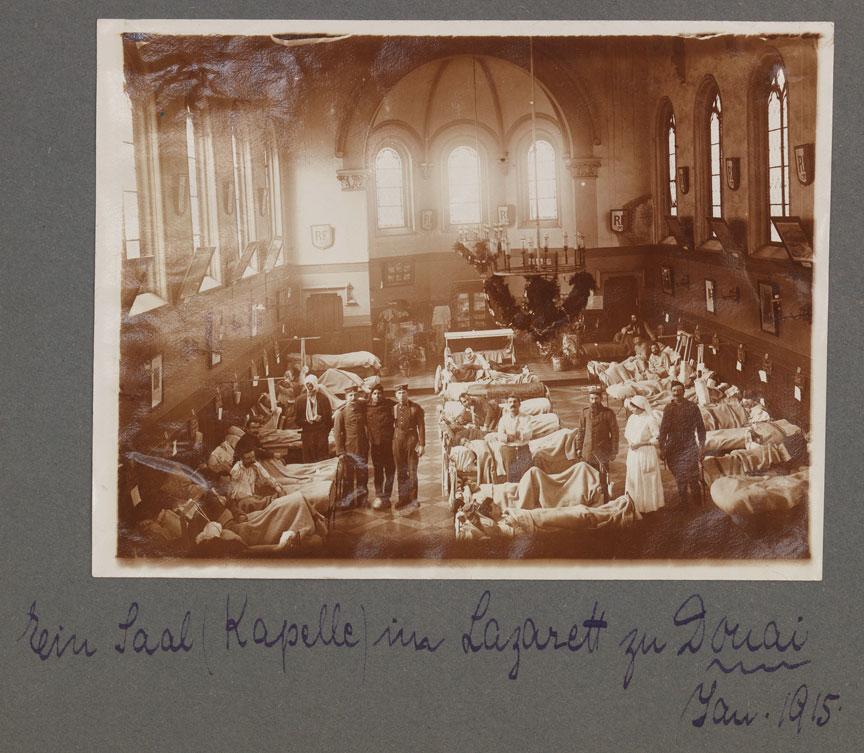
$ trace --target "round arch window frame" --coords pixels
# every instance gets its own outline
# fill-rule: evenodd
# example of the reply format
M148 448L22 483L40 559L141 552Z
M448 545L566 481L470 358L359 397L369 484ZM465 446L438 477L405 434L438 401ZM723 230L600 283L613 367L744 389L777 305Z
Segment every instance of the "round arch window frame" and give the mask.
M723 95L715 78L709 75L705 77L699 88L694 104L694 113L695 179L693 183L695 194L694 238L697 248L711 251L722 250L711 231L709 219L713 214L713 204L711 162L711 146L710 123L715 101L719 98L721 107L719 115L720 175L720 202L721 216L725 217L726 192L724 188L724 130Z
M446 231L479 226L490 224L490 200L489 167L489 151L482 138L478 140L470 136L462 134L454 136L443 142L437 153L440 159L441 169L441 182L440 186L442 225L442 229ZM477 152L479 163L480 180L479 184L480 194L480 217L478 222L453 222L451 218L450 191L450 170L449 163L451 154L459 147L469 147Z
M516 142L517 164L517 199L518 203L517 224L520 231L537 227L537 221L531 218L531 209L529 203L529 177L530 173L528 161L531 147L534 141L529 127L528 133L521 134ZM539 220L539 228L562 228L562 195L564 187L562 165L565 152L562 134L544 124L536 128L536 141L545 141L552 147L554 155L556 190L556 218Z
M414 161L412 151L406 143L392 134L387 134L373 143L369 152L368 173L374 197L372 204L371 217L375 234L379 236L407 235L415 233L414 210L414 172L413 167ZM380 228L378 221L378 186L376 165L379 154L386 149L390 149L396 152L401 161L402 171L403 226Z
M769 247L780 247L781 243L771 239L770 180L768 165L768 97L773 88L772 84L773 74L778 65L784 72L787 120L786 125L787 133L791 132L790 101L791 90L789 68L786 62L777 50L772 49L760 58L751 75L748 94L749 164L749 195L750 221L748 231L749 253L753 254ZM789 190L789 213L792 214L793 193L790 179ZM791 176L791 163L787 152L786 164Z

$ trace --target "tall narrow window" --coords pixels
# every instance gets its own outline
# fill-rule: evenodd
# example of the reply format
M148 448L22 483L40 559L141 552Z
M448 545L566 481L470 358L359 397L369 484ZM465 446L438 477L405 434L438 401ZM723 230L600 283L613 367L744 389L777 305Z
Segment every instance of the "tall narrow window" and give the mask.
M722 218L723 214L722 205L722 113L720 96L718 92L713 99L709 113L708 124L710 167L710 182L711 218Z
M668 212L670 215L677 216L678 212L677 201L677 179L676 175L677 167L676 127L674 113L670 110L665 125L665 149L667 173L667 182L668 188L667 192Z
M449 212L449 218L450 224L477 224L481 222L481 199L480 162L478 152L471 146L460 146L453 149L448 156L447 165Z
M275 144L271 144L265 155L267 160L265 173L270 204L271 234L271 239L282 239L284 244L282 191L281 170L278 149ZM284 263L284 246L279 251L273 266L278 266Z
M186 121L186 147L192 227L192 237L193 249L196 253L201 247L216 247L207 273L211 283L221 281L221 268L219 257L217 215L217 194L215 170L215 162L212 139L209 129L200 123L198 127L192 114L188 111Z
M241 258L247 244L257 239L254 211L254 190L252 178L251 155L251 150L248 139L239 136L236 131L232 129L231 140L234 195L234 208L238 245L238 254ZM245 277L257 271L257 253L252 256L248 268L242 273Z
M383 147L376 156L374 165L375 175L377 218L377 229L387 229L402 228L406 226L405 215L404 171L402 158L397 150L391 147Z
M545 140L538 140L528 149L527 160L529 216L530 220L558 220L558 206L555 150L551 143Z
M275 147L271 147L268 152L267 157L268 158L267 171L268 192L270 197L271 211L271 229L272 237L277 238L283 237L283 211L281 191L281 175L278 151Z
M128 281L137 283L138 290L127 315L135 316L164 304L166 283L160 202L153 201L154 187L160 184L160 179L155 117L151 101L138 101L133 111L131 99L125 97L118 157L122 170L121 187L122 193L121 238L124 263L124 273L128 271Z
M769 216L788 216L790 212L789 179L788 112L787 86L784 68L779 62L772 68L767 97L767 148ZM772 242L780 242L780 238L769 219L771 238Z
M190 208L192 224L193 251L197 251L202 246L201 227L201 211L198 178L195 132L192 115L188 113L186 120L186 130L187 162L190 198Z
M137 177L135 159L135 148L133 136L133 122L131 104L130 100L124 96L124 100L129 106L124 110L122 119L123 131L120 157L122 168L122 229L123 255L125 259L139 259L142 255L140 232Z

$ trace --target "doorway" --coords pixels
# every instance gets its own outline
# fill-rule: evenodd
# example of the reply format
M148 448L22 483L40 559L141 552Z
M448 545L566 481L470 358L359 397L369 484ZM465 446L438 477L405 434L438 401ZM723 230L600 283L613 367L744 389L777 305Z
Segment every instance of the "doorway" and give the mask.
M638 283L636 278L630 275L611 277L606 279L603 286L603 304L606 323L608 329L607 336L611 337L629 322L630 316L634 314L638 315Z

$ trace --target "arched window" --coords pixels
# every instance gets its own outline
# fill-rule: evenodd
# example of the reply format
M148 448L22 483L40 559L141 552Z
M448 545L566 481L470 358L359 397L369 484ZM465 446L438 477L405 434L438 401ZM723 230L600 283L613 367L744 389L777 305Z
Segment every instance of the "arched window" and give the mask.
M405 175L403 159L397 150L392 147L386 146L378 151L374 164L376 193L377 223L378 229L393 229L406 227Z
M528 193L529 217L530 221L543 220L558 220L558 206L556 164L556 156L554 148L550 142L545 140L538 140L530 146L527 155Z
M666 179L667 189L665 198L666 208L669 215L677 216L678 212L677 179L676 175L677 167L677 155L676 126L674 113L670 106L664 125L664 133Z
M788 117L788 93L785 72L782 64L776 63L771 70L766 102L767 114L767 152L769 216L788 216L790 212L789 172ZM780 243L780 238L769 218L771 241Z
M477 150L470 146L458 146L451 151L447 160L447 169L449 212L449 223L453 225L464 224L480 224L482 215L481 202L480 158Z
M723 214L722 201L722 112L720 95L717 91L711 102L708 114L708 142L710 174L710 188L709 192L711 205L711 210L710 214L712 218L722 218Z

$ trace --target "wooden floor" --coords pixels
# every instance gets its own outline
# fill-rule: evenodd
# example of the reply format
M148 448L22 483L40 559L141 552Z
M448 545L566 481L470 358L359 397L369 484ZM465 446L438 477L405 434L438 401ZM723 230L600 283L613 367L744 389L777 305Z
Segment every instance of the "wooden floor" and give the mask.
M431 393L412 396L425 409L427 450L419 465L420 504L403 512L362 510L338 512L335 526L322 550L308 555L316 558L440 560L445 559L601 559L673 560L682 559L748 559L799 558L807 556L806 516L798 515L777 529L766 532L743 531L709 501L701 508L677 506L674 479L664 467L663 474L666 508L647 515L629 530L604 530L533 541L524 537L507 542L459 542L455 540L453 518L441 487L441 446L436 424L436 409L441 399ZM573 385L550 384L554 410L565 427L575 427L582 409L588 405L587 382ZM624 491L626 449L622 438L620 452L609 470L616 497ZM623 409L613 405L622 431L626 416ZM370 499L375 496L370 476Z

